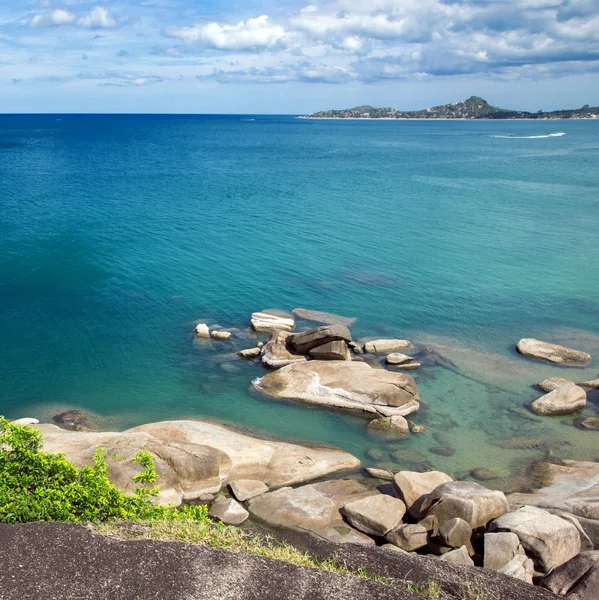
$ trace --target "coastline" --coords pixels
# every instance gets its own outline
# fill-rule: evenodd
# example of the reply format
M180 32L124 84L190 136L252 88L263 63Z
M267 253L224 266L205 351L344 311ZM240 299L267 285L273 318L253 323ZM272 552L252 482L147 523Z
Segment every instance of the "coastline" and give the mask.
M426 121L430 122L443 121L479 121L500 122L531 121L529 122L550 121L554 122L567 121L594 121L599 120L599 117L587 118L580 117L558 118L507 118L503 119L493 118L397 118L383 117L379 118L367 117L324 117L302 116L297 116L296 119L311 120L323 120L346 121Z

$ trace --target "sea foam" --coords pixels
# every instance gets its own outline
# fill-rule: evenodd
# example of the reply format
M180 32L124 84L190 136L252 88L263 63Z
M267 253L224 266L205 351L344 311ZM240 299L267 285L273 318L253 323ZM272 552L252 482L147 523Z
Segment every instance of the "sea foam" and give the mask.
M565 132L557 132L553 133L544 135L522 136L500 135L492 135L491 137L495 138L504 139L542 139L554 137L559 137L567 135Z

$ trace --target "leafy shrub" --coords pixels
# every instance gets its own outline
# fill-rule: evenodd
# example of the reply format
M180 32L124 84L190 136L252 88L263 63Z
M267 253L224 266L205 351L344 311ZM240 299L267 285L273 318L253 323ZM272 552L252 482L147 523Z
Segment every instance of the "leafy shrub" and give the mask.
M132 479L140 485L133 496L128 496L119 490L109 481L105 448L98 448L95 453L93 465L80 469L68 462L62 454L46 453L42 451L42 437L40 431L25 425L16 425L0 416L0 522L11 523L22 523L36 521L100 522L114 520L185 520L208 521L207 508L203 506L185 506L178 509L162 506L153 506L152 501L160 489L151 485L158 479L152 455L141 450L133 461L144 469Z

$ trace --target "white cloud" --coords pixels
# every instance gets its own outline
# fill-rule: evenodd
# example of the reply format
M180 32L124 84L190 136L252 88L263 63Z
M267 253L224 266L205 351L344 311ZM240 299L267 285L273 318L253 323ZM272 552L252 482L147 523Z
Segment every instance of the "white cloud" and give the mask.
M37 28L57 26L74 23L76 17L74 13L64 9L56 9L48 12L36 15L32 18L29 24L31 28Z
M78 19L78 24L83 27L92 29L103 28L111 28L116 26L116 21L106 8L98 6L92 9L92 11L87 15Z
M255 50L274 47L282 41L286 34L285 28L281 25L274 24L265 14L233 25L221 25L214 23L199 26L180 28L168 28L166 32L169 36L179 38L189 43L193 43L210 48L221 50L240 51Z

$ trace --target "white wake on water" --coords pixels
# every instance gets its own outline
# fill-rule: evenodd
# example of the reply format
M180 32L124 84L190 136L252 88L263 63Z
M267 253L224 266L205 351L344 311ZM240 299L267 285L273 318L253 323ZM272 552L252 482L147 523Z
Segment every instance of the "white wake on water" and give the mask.
M492 135L491 137L495 138L508 139L540 139L565 136L567 134L564 132L558 132L544 135L522 136L500 135Z

